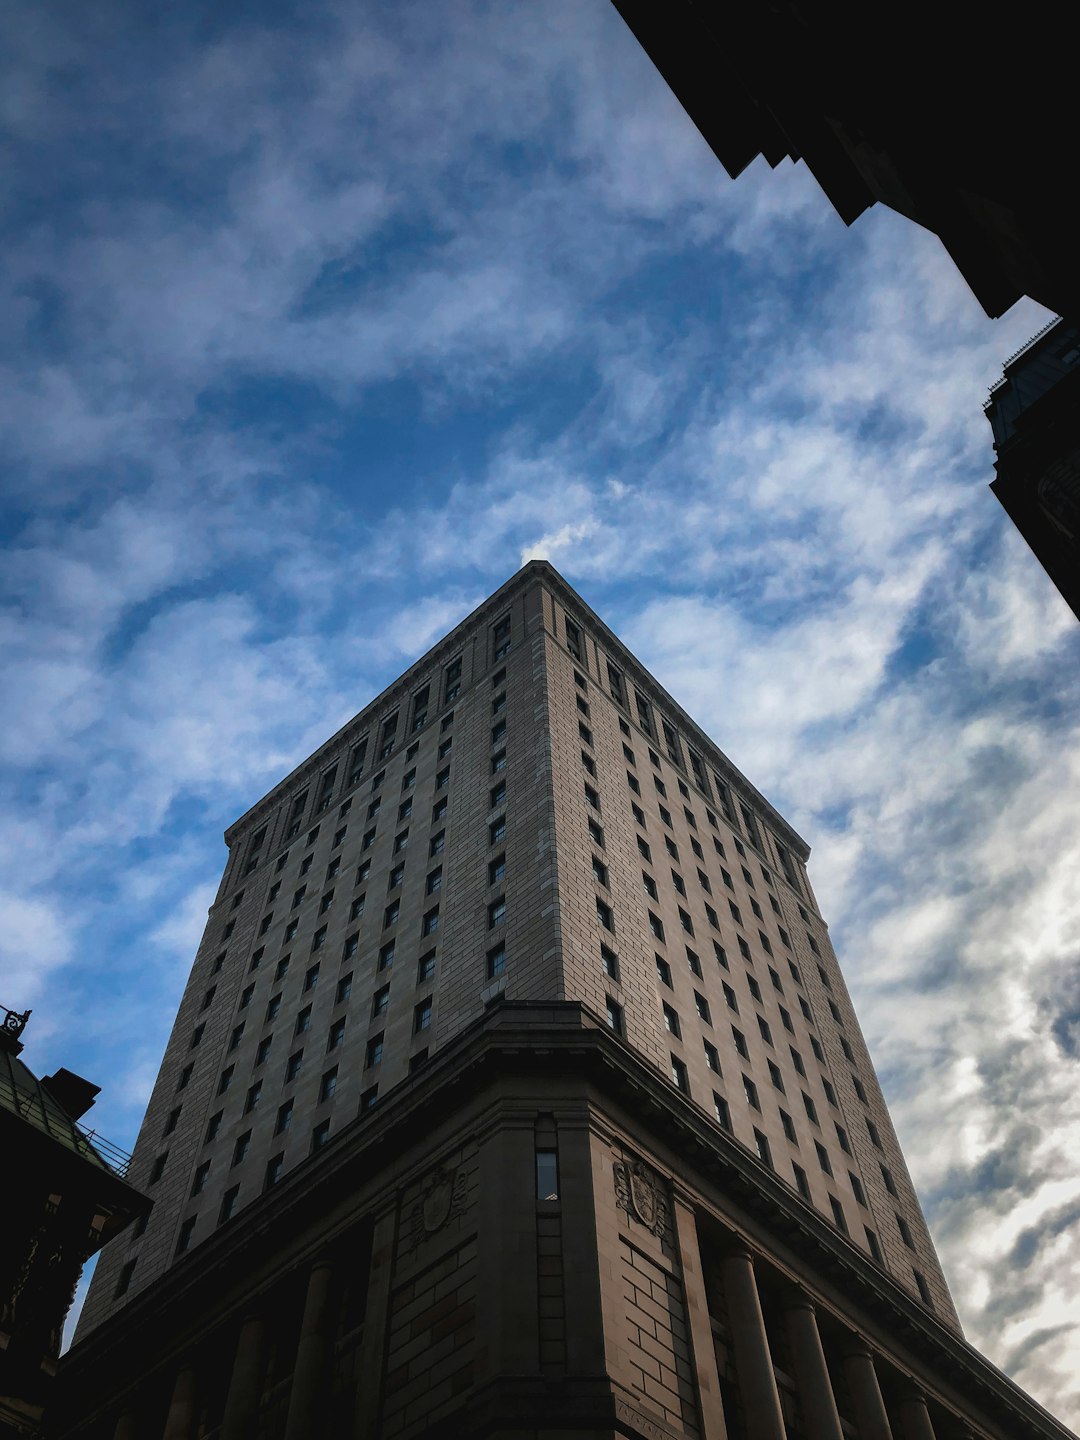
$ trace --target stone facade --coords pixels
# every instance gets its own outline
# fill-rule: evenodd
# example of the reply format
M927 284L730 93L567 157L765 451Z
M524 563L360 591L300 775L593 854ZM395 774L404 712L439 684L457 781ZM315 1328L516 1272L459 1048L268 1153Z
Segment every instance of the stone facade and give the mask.
M137 1145L131 1174L156 1200L150 1222L101 1257L67 1372L98 1399L57 1422L59 1435L396 1435L585 1433L695 1436L811 1434L888 1434L866 1409L875 1384L893 1421L925 1436L916 1391L950 1435L965 1414L980 1434L1005 1436L979 1389L990 1370L965 1344L805 868L808 847L547 563L527 566L226 832L229 857ZM111 1367L129 1343L140 1355L135 1382ZM980 1379L958 1390L943 1356ZM1007 1407L1034 1408L1006 1386Z

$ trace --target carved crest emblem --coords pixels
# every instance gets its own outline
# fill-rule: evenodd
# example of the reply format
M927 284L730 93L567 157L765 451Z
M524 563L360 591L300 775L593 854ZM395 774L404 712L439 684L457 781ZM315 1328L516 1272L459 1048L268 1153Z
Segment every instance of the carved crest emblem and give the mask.
M640 1160L615 1162L613 1169L617 1205L659 1238L666 1233L668 1206L661 1178Z
M466 1209L467 1197L467 1171L463 1166L453 1170L440 1168L432 1173L424 1183L422 1194L412 1206L411 1217L411 1243L414 1248Z

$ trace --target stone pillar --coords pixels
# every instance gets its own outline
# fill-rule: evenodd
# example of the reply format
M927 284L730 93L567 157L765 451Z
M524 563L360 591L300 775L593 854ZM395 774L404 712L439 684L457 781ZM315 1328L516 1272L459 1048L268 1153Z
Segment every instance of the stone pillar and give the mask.
M722 1260L722 1270L729 1323L735 1355L736 1370L747 1422L749 1440L786 1440L786 1434L770 1351L757 1289L752 1255L745 1246L740 1245L729 1250Z
M903 1440L937 1440L930 1417L925 1396L918 1390L910 1389L900 1401L897 1409L901 1421Z
M326 1381L333 1338L334 1271L330 1260L323 1258L315 1262L310 1274L291 1388L284 1440L316 1440L322 1433L320 1418L326 1391Z
M700 1257L695 1217L690 1204L676 1192L673 1205L676 1242L680 1260L691 1352L691 1361L697 1381L704 1440L727 1440L728 1434L723 1409L709 1312Z
M852 1337L845 1350L843 1362L857 1429L861 1440L893 1440L893 1434L879 1384L871 1350L861 1338Z
M263 1378L265 1325L261 1315L249 1315L244 1320L239 1334L220 1432L221 1440L246 1440L258 1408L262 1392Z
M113 1440L136 1440L136 1429L135 1418L131 1410L125 1410L118 1417L114 1431Z
M476 1382L539 1373L539 1314L535 1172L535 1116L502 1114L482 1140L479 1153L479 1192L477 1222ZM560 1185L566 1187L565 1169L560 1146Z
M378 1440L381 1433L381 1412L388 1329L390 1298L394 1268L397 1212L396 1203L375 1218L373 1230L368 1292L362 1338L357 1363L358 1380L353 1440Z
M196 1410L196 1375L192 1366L183 1366L177 1374L163 1434L163 1440L191 1440L195 1432Z
M804 1427L810 1440L843 1440L843 1434L826 1360L820 1338L814 1305L807 1296L797 1293L785 1307L785 1315L795 1374L803 1415Z

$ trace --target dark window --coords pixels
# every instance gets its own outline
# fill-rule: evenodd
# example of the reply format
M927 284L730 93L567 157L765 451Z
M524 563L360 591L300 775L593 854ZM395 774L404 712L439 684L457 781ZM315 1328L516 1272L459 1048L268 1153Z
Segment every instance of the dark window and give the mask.
M684 1062L672 1053L669 1058L671 1063L671 1073L673 1082L684 1094L690 1094L690 1089L688 1071Z

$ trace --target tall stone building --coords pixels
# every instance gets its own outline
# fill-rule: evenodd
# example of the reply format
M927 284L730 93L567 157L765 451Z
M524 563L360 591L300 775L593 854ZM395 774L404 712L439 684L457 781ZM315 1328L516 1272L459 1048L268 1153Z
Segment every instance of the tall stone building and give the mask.
M124 1437L475 1436L857 1438L1064 1436L1066 1432L966 1344L806 872L807 845L547 563L527 566L226 832L229 856L137 1145L131 1174L156 1202L141 1232L106 1249L94 1279L53 1421L56 1436Z

